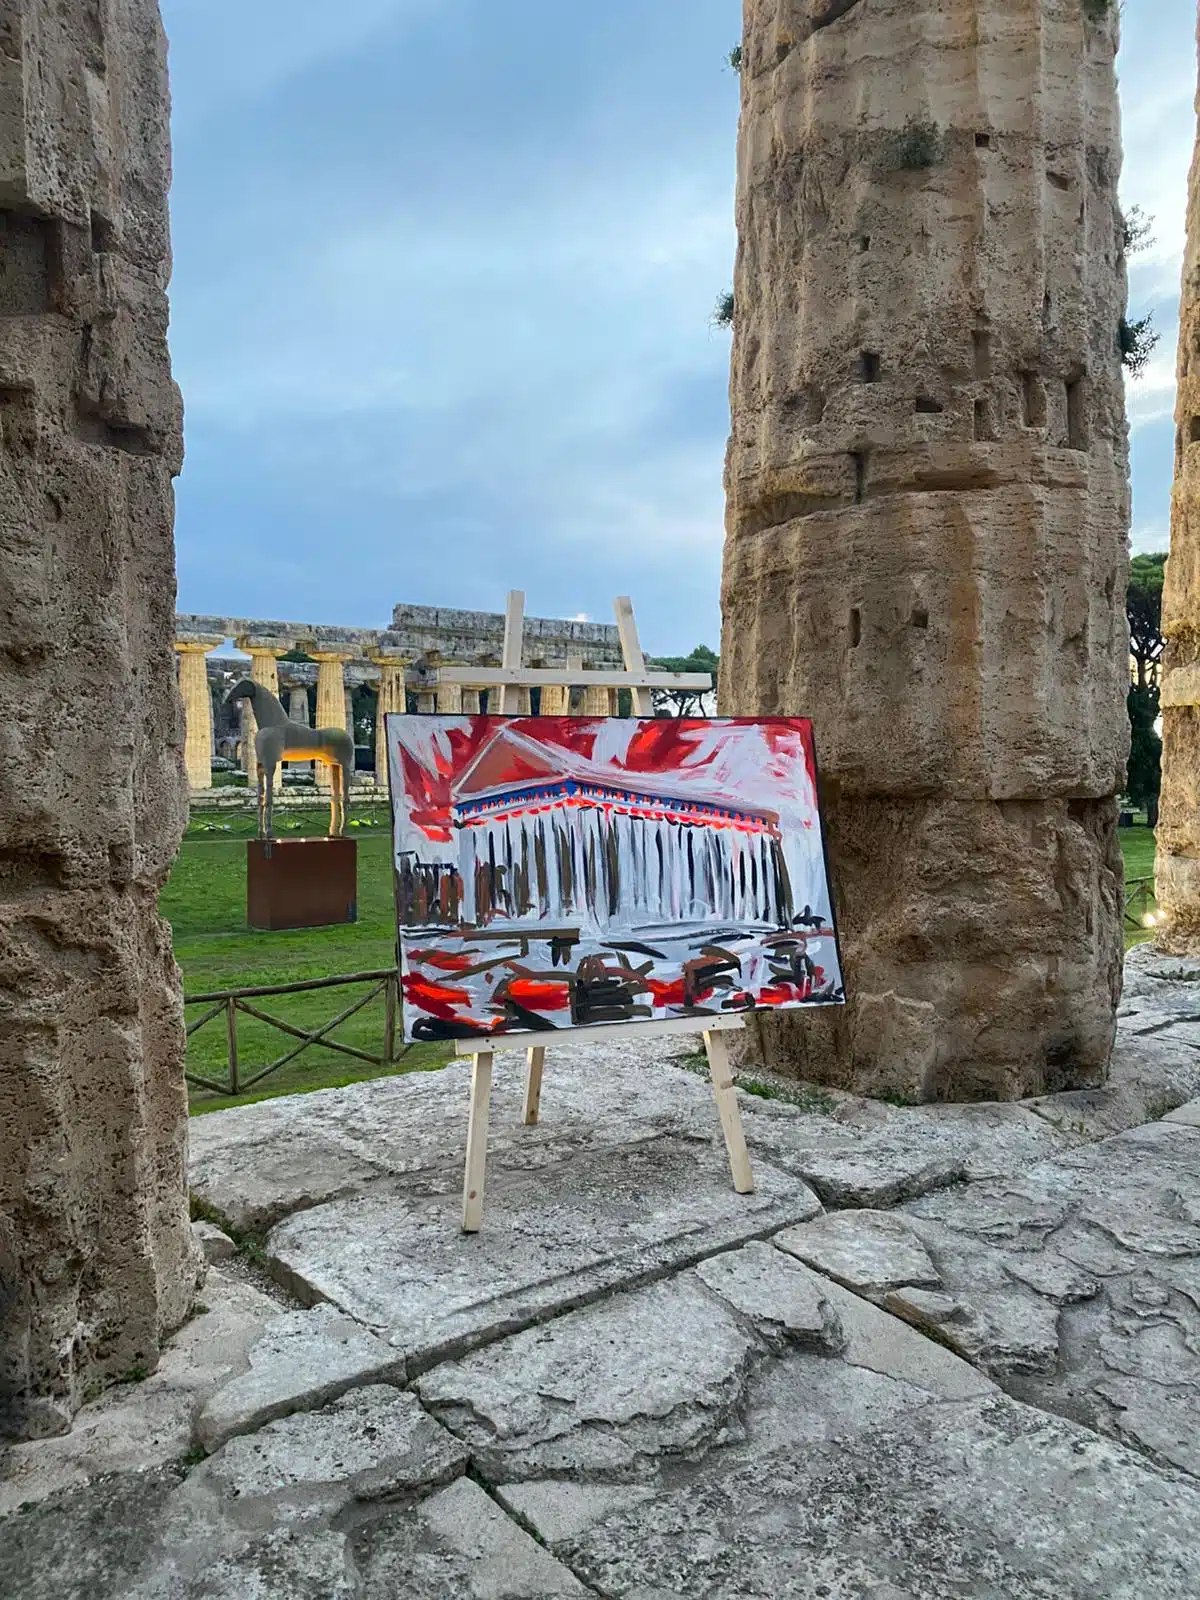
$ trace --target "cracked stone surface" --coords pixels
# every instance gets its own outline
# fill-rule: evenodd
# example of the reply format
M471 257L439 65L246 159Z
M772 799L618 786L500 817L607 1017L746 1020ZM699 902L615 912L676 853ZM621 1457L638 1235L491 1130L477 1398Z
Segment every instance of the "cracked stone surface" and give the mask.
M418 1382L422 1397L472 1452L504 1502L596 1593L629 1597L883 1596L1049 1600L1051 1596L1185 1597L1200 1580L1200 1489L1180 1474L1148 1464L1123 1446L1003 1396L985 1376L909 1327L769 1245L751 1244L659 1284L568 1315L427 1374ZM696 1321L701 1318L721 1359L706 1364ZM722 1297L742 1332L730 1344L730 1321L705 1295ZM771 1337L799 1315L799 1340ZM827 1337L814 1344L816 1301Z
M211 1269L201 1289L201 1308L168 1342L157 1369L141 1382L118 1385L82 1407L72 1432L52 1439L16 1445L0 1458L0 1516L20 1506L105 1474L158 1466L182 1457L191 1447L195 1420L206 1399L249 1367L250 1352L267 1326L279 1316L279 1305L251 1286Z
M775 1244L851 1290L874 1295L903 1284L929 1288L941 1283L935 1266L917 1237L902 1221L883 1211L861 1210L827 1214L810 1223L788 1229L776 1236Z
M287 1313L270 1321L248 1353L248 1369L212 1394L200 1410L194 1433L199 1444L210 1451L235 1434L245 1433L289 1412L317 1407L356 1386L387 1377L403 1379L403 1362L396 1352L355 1321L326 1304L307 1311Z
M973 1186L916 1201L900 1213L930 1253L952 1306L928 1303L915 1290L897 1289L887 1297L888 1306L919 1324L936 1325L941 1338L1005 1382L1012 1392L1134 1442L1155 1459L1200 1474L1194 1422L1200 1414L1200 1129L1167 1120L1133 1129L1030 1170L1015 1181Z
M574 1576L530 1537L479 1485L462 1477L467 1452L406 1393L370 1385L318 1411L273 1422L252 1438L236 1438L190 1474L176 1467L104 1477L0 1523L0 1594L31 1600L351 1600L525 1600L587 1593Z
M189 1181L193 1191L239 1232L262 1233L296 1211L381 1188L390 1193L455 1194L461 1186L471 1067L464 1059L435 1072L387 1078L305 1096L283 1097L195 1119L190 1138ZM660 1049L634 1041L619 1048L556 1046L545 1067L540 1125L527 1129L521 1121L525 1058L515 1051L498 1052L495 1059L489 1149L489 1178L509 1170L535 1170L576 1151L634 1142L686 1127L692 1106L704 1112L699 1124L705 1138L716 1129L716 1113L707 1081L669 1064Z
M601 1593L629 1600L769 1600L827 1592L830 1599L1191 1600L1200 1583L1200 1146L1193 1061L1200 974L1141 955L1123 1005L1113 1079L1102 1089L1007 1105L899 1107L838 1095L802 1106L742 1095L758 1192L734 1195L706 1079L663 1060L652 1043L609 1063L580 1048L548 1059L541 1128L520 1127L521 1058L502 1063L483 1233L465 1238L457 1228L467 1074L461 1067L208 1116L196 1162L215 1212L265 1231L276 1274L313 1308L289 1313L238 1278L240 1258L210 1270L203 1311L179 1333L159 1372L89 1403L75 1435L18 1447L0 1463L0 1592L31 1600L320 1600ZM193 1437L214 1453L184 1470Z
M772 1419L763 1426L801 1442L837 1427L837 1405L852 1417L863 1405L869 1413L994 1392L988 1379L886 1315L819 1276L771 1245L755 1242L662 1282L577 1311L425 1373L416 1384L423 1402L468 1448L485 1475L499 1484L541 1478L636 1482L658 1474L664 1460L693 1460L746 1442L746 1407L765 1409L755 1396L762 1381L774 1392L785 1381L764 1371L788 1373L796 1393L764 1407ZM834 1376L842 1366L856 1375L848 1390Z
M435 1196L371 1195L305 1210L271 1231L267 1250L302 1298L324 1297L389 1339L410 1358L410 1369L581 1302L819 1213L819 1201L802 1181L756 1160L754 1194L739 1196L733 1191L723 1146L665 1136L564 1158L551 1176L497 1173L489 1187L482 1232L467 1239L459 1232L459 1194Z

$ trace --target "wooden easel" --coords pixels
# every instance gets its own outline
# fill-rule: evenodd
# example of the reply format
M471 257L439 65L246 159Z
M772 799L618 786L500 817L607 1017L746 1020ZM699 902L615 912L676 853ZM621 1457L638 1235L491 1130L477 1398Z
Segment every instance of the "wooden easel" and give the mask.
M741 1015L718 1015L564 1030L564 1043L577 1044L703 1033L713 1091L727 1149L734 1190L741 1195L753 1192L753 1180L736 1095L725 1034L745 1027ZM712 689L709 674L654 672L647 670L629 597L618 597L613 605L626 671L571 670L571 686L630 689L633 713L639 717L653 717L652 688ZM521 662L525 594L512 590L507 601L501 668L446 667L439 669L439 681L474 687L499 687L501 714L517 714L520 688L562 686L562 669L524 669ZM469 1234L480 1230L483 1209L491 1087L495 1045L482 1048L476 1038L456 1042L456 1054L473 1056L472 1081L463 1194L462 1229ZM525 1126L538 1123L542 1077L547 1044L528 1047L523 1119Z

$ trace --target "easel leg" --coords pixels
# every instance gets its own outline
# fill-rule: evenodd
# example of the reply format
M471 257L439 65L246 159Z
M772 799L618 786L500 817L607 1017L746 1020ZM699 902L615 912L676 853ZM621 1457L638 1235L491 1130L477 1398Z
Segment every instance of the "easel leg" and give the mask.
M473 1056L471 1096L468 1129L466 1163L463 1192L462 1231L470 1233L478 1232L481 1225L486 1169L487 1145L493 1058L492 1051L482 1051Z
M709 1030L704 1036L714 1094L727 1149L734 1189L739 1194L753 1193L754 1185L733 1079L728 1047L722 1032Z
M545 1051L545 1047L535 1047L527 1049L527 1066L523 1120L525 1125L537 1125L539 1118L540 1097Z

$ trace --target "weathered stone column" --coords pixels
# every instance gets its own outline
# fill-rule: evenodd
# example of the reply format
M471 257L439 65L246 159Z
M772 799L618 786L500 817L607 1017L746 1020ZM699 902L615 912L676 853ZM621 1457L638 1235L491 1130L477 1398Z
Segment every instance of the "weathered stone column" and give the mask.
M311 726L311 715L307 687L300 685L291 688L288 695L287 709L290 719L305 727ZM314 762L296 762L288 764L292 770L306 776L311 776L314 769Z
M462 692L462 715L479 715L481 710L481 690L469 688L463 687Z
M3 184L0 290L0 716L5 756L0 765L0 1269L0 1436L39 1437L67 1430L86 1389L156 1366L164 1337L188 1315L199 1273L185 1191L186 1101L180 980L157 901L186 824L183 714L174 668L173 478L182 464L181 407L167 352L169 138L164 38L154 0L67 7L13 0L0 27L0 180Z
M384 787L388 785L386 729L385 719L388 714L403 714L406 709L406 659L380 652L371 653L370 659L379 667L380 673L376 714L376 739L375 772L376 783Z
M463 711L463 690L461 685L455 684L438 684L436 706L439 713L446 715L461 715Z
M242 636L236 641L239 648L251 656L251 679L279 699L278 659L294 647L288 641L266 641ZM254 737L257 731L257 722L250 703L246 700L243 728L248 731L243 748L243 764L251 790L257 786L257 759L254 747ZM275 773L274 788L277 793L282 786L282 763Z
M311 718L309 700L307 689L303 686L297 686L290 689L288 697L288 715L292 720L305 727L311 726Z
M1162 625L1166 642L1160 690L1160 707L1163 719L1162 784L1156 839L1156 890L1161 922L1156 942L1177 953L1200 953L1200 142L1189 174L1186 248L1183 267L1177 371L1175 474L1172 495L1170 550L1163 590Z
M1121 969L1122 880L1115 807L1128 748L1126 623L1127 435L1117 338L1127 295L1117 188L1121 159L1114 63L1118 12L1065 0L871 0L857 5L746 0L738 163L738 229L720 707L725 714L804 713L815 720L850 1006L771 1020L759 1041L767 1063L844 1086L924 1098L1005 1098L1100 1081L1107 1069Z
M544 716L564 716L569 714L570 689L568 684L542 687L540 705L540 714Z
M350 652L309 650L308 654L318 663L316 722L318 728L347 728L344 674L344 664L353 657ZM313 764L317 787L326 792L330 789L331 768L322 761Z
M224 641L218 636L199 636L185 639L175 638L175 648L179 656L179 685L185 721L185 765L189 789L192 793L212 788L213 727L212 702L207 676L206 657L208 652Z

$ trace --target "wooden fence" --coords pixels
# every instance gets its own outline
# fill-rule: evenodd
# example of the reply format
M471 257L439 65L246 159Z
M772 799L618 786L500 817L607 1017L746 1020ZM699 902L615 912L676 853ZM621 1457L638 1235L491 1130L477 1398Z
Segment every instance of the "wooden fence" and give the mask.
M1152 915L1156 912L1157 906L1154 889L1154 879L1150 877L1126 880L1124 903L1124 920L1127 928L1143 929L1147 926L1145 919L1147 915Z
M388 1066L398 1059L396 1048L396 1022L399 1006L398 973L393 968L282 984L217 991L184 997L184 1007L207 1006L205 1013L186 1025L187 1038L221 1016L225 1019L228 1081L222 1083L191 1071L185 1073L186 1082L222 1095L238 1096L316 1044L376 1066ZM349 985L369 985L367 992L319 1028L308 1030L270 1014L250 1002L258 999ZM238 1013L252 1017L301 1042L265 1066L253 1066L247 1074L238 1057ZM383 993L386 1002L382 1054L376 1055L328 1037L332 1031ZM409 1047L405 1045L399 1053L402 1057Z

